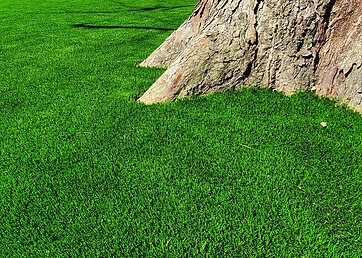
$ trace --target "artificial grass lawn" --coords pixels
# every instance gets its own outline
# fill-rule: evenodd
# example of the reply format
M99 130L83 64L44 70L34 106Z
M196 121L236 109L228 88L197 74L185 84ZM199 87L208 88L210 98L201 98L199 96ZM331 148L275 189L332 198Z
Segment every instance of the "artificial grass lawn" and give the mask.
M361 119L358 114L308 93L302 93L289 97L263 89L247 89L182 100L171 103L146 106L135 101L163 71L137 68L137 64L149 55L171 32L192 12L195 1L159 1L31 0L1 0L0 5L0 170L0 244L1 256L159 256L173 256L202 254L252 256L340 256L357 257L361 255ZM326 127L319 126L322 121L328 122Z

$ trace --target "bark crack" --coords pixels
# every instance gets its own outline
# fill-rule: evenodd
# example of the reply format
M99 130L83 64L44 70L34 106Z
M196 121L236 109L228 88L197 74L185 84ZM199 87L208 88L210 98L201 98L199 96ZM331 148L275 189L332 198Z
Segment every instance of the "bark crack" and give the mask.
M355 63L353 63L350 68L345 74L346 79L350 74L354 68L354 67L358 65Z
M323 30L323 35L321 39L316 38L317 42L313 42L314 46L315 44L317 48L314 61L314 70L315 72L317 68L318 70L318 66L320 59L320 51L325 43L326 43L326 39L325 35L327 30L330 23L330 19L332 12L333 7L336 3L336 0L332 0L328 3L330 4L327 4L325 14L324 14L321 22L324 23L325 23ZM321 16L317 11L317 8L315 8L318 15Z

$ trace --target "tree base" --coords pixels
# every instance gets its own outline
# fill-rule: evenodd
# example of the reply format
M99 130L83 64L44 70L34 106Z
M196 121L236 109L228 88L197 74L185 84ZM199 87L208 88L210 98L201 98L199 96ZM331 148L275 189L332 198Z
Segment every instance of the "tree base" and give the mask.
M308 90L315 88L317 94L340 98L362 113L362 86L361 5L359 0L280 1L274 0L265 1L259 0L203 0L198 3L193 14L157 49L140 65L146 67L168 67L165 72L138 100L146 104L168 101L190 95L197 95L254 85L271 88L290 94L300 90Z

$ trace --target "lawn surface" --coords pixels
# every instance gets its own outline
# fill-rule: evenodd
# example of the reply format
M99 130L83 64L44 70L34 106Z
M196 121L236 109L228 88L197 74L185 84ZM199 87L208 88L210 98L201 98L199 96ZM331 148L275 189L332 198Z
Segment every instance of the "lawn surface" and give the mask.
M163 71L135 67L145 58L192 13L195 0L141 0L137 1L123 0L1 0L0 5L0 257L85 256L89 257L126 256L181 256L202 254L262 257L268 256L327 257L359 257L361 253L361 221L362 121L360 115L310 93L302 93L289 97L263 89L246 89L162 104L147 106L135 101ZM327 127L321 127L320 122L327 122Z

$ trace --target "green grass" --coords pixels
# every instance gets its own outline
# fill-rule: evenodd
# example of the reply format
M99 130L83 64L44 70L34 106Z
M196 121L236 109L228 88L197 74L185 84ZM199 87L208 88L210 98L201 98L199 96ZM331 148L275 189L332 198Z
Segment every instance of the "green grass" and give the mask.
M195 0L170 1L143 0L138 1L52 0L1 0L0 7L0 257L85 256L93 257L124 256L141 256L231 255L236 256L361 257L361 221L362 121L360 115L343 107L337 107L333 101L304 92L289 97L263 89L247 89L191 98L166 104L146 106L132 100L144 92L163 71L135 67L144 59L172 32L164 29L176 29L192 11ZM321 121L327 122L327 128L320 125ZM94 28L80 27L80 23ZM184 6L179 8L154 8Z

